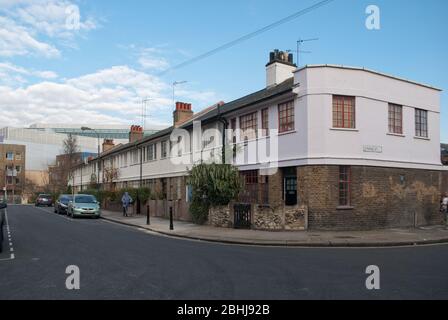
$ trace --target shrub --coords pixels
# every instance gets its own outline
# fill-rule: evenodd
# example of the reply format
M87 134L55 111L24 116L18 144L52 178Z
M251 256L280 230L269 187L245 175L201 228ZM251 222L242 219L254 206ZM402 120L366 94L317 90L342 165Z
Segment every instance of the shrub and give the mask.
M196 199L191 202L189 209L191 215L194 223L202 225L206 222L208 218L209 206L207 202Z
M207 164L202 163L194 166L189 173L188 182L192 187L192 202L190 206L190 211L196 223L203 223L207 220L209 208L215 206L228 205L230 201L236 198L242 188L239 172L237 168L229 164L215 164L217 163Z

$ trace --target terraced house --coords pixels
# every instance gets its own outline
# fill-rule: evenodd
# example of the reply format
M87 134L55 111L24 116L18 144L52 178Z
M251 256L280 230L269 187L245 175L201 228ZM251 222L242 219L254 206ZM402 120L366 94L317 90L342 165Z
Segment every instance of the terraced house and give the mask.
M176 219L189 220L188 205L189 189L185 182L188 170L195 162L212 159L220 161L223 143L229 151L225 158L238 167L245 182L245 189L232 206L210 212L210 224L228 227L243 225L258 229L278 230L329 229L341 230L415 226L441 223L444 219L439 210L440 194L448 189L447 168L442 165L440 150L440 89L363 68L329 65L314 65L297 68L292 61L292 55L277 50L271 53L266 69L266 88L228 103L219 103L194 115L190 104L178 102L173 115L173 126L143 139L140 128L132 127L129 144L112 147L86 165L77 166L74 171L73 184L78 192L89 183L92 174L98 174L103 188L119 188L127 186L149 186L152 191L152 199L148 201L153 215L164 216L172 209Z

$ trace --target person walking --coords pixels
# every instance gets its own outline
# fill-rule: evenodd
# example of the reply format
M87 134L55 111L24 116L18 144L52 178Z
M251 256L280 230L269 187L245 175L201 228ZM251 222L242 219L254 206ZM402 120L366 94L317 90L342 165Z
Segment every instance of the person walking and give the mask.
M128 208L132 202L133 201L131 197L128 192L125 192L123 195L121 200L123 208L123 216L128 217L128 213L127 212Z
M445 215L446 223L448 226L448 193L445 193L442 198L442 203L441 205L442 211Z

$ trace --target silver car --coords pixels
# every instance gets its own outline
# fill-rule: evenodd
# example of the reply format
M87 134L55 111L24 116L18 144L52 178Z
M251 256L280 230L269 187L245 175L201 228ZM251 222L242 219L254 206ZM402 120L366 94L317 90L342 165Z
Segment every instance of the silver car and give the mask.
M99 218L101 214L100 206L99 203L94 196L90 195L82 194L77 194L68 203L67 211L67 215L73 218L78 217L90 217Z

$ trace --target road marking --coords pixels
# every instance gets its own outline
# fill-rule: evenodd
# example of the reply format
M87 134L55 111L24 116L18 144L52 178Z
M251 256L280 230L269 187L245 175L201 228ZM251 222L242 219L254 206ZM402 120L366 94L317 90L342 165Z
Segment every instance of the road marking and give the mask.
M8 218L7 209L3 209L5 210L5 218L7 233L9 246L10 248L10 258L4 259L0 259L0 261L13 260L15 259L14 249L13 246L12 237L10 231L9 221Z

